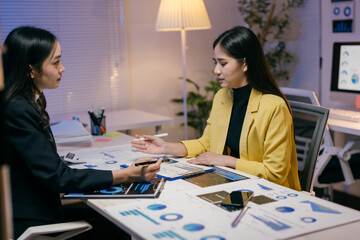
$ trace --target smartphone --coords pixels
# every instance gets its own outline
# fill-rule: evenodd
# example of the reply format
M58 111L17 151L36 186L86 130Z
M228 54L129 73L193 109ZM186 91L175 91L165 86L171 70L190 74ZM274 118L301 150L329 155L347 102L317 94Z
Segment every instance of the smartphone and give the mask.
M227 208L231 208L240 209L244 207L248 201L250 201L253 196L253 192L252 191L244 190L240 190L238 191L234 191L227 195L221 203L221 205Z

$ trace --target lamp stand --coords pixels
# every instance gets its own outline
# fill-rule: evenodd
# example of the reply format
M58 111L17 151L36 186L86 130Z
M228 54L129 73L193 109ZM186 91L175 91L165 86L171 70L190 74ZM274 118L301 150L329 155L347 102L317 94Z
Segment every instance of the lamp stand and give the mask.
M184 129L184 140L187 140L188 138L188 133L187 126L188 128L187 115L187 99L186 80L186 31L185 29L181 29L181 41L182 57L182 61L183 81L183 109Z

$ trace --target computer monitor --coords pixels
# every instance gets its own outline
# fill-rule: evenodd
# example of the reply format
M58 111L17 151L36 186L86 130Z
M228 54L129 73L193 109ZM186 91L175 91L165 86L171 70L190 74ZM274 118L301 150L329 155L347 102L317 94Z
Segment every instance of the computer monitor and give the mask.
M333 50L332 69L331 80L330 99L336 101L350 103L355 105L356 100L356 96L360 94L360 42L335 42L333 45Z

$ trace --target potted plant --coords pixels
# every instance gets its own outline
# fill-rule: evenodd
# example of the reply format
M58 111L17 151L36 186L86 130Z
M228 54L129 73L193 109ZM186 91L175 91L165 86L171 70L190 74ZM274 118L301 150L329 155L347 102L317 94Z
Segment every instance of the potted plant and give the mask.
M188 91L187 95L188 115L188 125L195 129L198 135L201 136L206 126L206 121L209 115L212 105L212 101L215 94L221 87L218 81L212 80L209 81L207 86L204 87L205 93L203 95L198 84L190 79L186 79L187 81L194 89L193 91ZM170 100L175 103L183 103L183 98L175 98ZM183 111L181 111L176 114L178 116L183 116Z
M269 66L275 78L279 82L288 82L290 78L290 73L291 65L294 61L295 56L286 47L286 43L284 40L284 36L289 27L292 10L303 6L305 0L239 0L239 10L248 26L258 37L263 48Z

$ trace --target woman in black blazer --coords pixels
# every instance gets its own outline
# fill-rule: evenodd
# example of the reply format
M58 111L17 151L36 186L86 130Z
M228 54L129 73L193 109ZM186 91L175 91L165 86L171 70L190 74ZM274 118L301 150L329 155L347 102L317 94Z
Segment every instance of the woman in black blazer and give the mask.
M61 62L61 47L53 34L45 30L32 27L20 27L13 30L7 37L4 43L3 56L5 83L5 110L4 114L7 158L10 162L15 237L17 237L30 226L40 225L64 221L64 214L61 203L59 193L64 192L80 192L110 187L114 184L136 181L148 181L154 178L160 167L160 158L157 163L143 168L132 165L125 169L113 171L105 171L89 169L72 169L65 165L58 155L55 143L49 124L49 116L45 109L46 100L42 90L47 89L54 89L59 86L62 74L65 70ZM147 161L152 159L143 159L142 161Z

